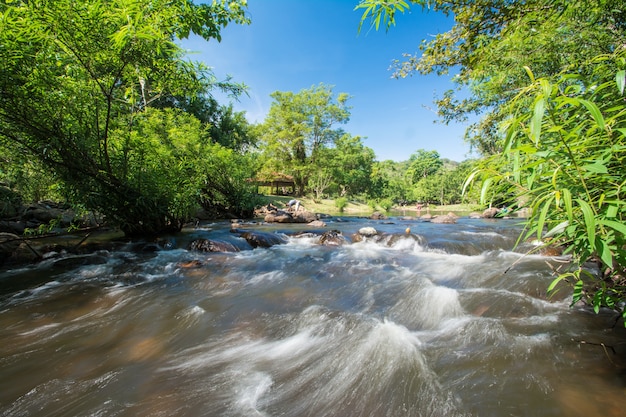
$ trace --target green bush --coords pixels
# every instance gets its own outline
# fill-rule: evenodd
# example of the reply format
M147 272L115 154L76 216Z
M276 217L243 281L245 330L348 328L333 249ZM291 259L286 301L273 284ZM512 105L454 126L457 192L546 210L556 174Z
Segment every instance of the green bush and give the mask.
M390 199L383 199L378 202L378 205L386 211L390 211L393 206L393 201Z
M347 198L343 197L338 197L340 198L335 199L335 206L338 208L339 212L343 212L344 210L347 206L348 202Z

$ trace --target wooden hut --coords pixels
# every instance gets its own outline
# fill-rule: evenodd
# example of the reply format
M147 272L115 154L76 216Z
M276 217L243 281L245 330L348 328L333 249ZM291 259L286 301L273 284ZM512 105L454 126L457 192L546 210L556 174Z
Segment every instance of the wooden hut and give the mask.
M270 187L270 193L274 195L293 195L295 192L295 183L293 177L282 173L272 173L271 175L262 177L255 178L253 181L257 184L257 192L259 186L263 186Z

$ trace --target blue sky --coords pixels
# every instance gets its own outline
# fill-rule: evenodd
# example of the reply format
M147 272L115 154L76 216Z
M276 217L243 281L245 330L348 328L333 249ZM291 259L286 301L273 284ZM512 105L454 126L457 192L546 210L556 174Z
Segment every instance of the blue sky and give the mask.
M469 157L469 147L463 140L465 125L434 123L437 119L433 106L434 97L452 87L449 77L415 75L405 79L393 79L390 67L393 60L402 58L402 53L416 53L421 40L448 30L454 24L450 18L414 7L410 13L397 17L397 25L387 32L371 30L366 26L358 34L358 26L362 11L353 11L359 0L248 0L248 14L252 21L251 25L229 25L222 32L222 42L207 42L193 38L184 42L182 46L193 52L189 57L207 64L220 79L229 74L236 81L246 83L250 94L233 103L236 111L245 111L250 123L263 122L272 102L270 94L276 91L298 92L321 83L332 86L334 95L344 92L350 94L351 117L347 124L339 126L354 136L361 136L365 145L373 149L378 160L406 161L417 149L436 150L442 157L461 162ZM227 100L224 96L215 95L221 103Z

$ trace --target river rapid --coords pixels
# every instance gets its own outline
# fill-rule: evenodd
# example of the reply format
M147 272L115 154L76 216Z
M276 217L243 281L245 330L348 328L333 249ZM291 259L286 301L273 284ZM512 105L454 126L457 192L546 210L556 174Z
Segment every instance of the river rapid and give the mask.
M347 237L368 225L390 237L332 247L320 245L315 235L293 236L307 225L243 225L248 229L280 234L285 244L230 253L193 252L186 249L194 238L222 239L244 249L244 241L224 222L199 225L173 237L163 250L145 251L137 241L82 257L59 255L34 266L2 271L0 278L0 416L421 416L445 417L476 416L624 416L626 337L621 320L614 328L615 316L606 310L597 315L580 306L569 307L571 294L566 288L550 298L545 294L555 268L566 266L565 259L523 254L529 246L514 247L521 228L516 220L460 219L457 224L439 224L394 218L384 222L358 218L330 219L326 229L337 229Z

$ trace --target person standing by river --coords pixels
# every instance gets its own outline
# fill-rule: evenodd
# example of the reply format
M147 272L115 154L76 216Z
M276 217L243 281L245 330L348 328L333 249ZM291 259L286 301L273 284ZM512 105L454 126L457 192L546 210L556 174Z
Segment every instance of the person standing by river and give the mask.
M301 202L300 201L296 199L292 199L287 203L287 207L291 210L295 205L295 212L298 212Z

